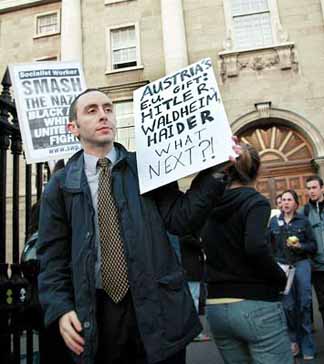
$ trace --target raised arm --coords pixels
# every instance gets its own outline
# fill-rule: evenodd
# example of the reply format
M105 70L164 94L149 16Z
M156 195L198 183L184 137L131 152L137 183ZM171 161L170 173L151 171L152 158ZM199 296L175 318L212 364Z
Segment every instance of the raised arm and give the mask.
M162 187L154 191L154 197L166 226L168 231L177 235L182 236L187 234L191 234L201 229L209 214L213 205L222 195L225 189L226 184L226 180L223 175L213 176L210 171L203 171L193 181L189 190L184 193L179 190L176 182Z

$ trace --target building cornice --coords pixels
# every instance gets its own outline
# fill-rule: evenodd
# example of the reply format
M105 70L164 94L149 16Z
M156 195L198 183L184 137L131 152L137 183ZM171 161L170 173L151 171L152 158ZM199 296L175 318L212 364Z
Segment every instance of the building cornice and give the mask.
M51 3L57 3L62 1L60 0L2 0L0 3L0 14L19 10L31 7L43 5Z

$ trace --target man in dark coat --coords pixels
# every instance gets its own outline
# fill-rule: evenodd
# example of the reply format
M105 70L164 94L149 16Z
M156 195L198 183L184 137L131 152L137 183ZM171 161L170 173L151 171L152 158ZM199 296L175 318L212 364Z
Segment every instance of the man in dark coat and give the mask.
M67 346L74 354L75 361L83 364L102 363L108 364L143 363L185 364L185 346L202 330L186 283L183 271L169 242L166 231L181 235L197 229L201 226L213 203L223 192L225 185L222 175L216 172L201 173L198 182L184 195L175 182L140 196L135 155L126 151L121 145L115 142L116 124L112 101L108 96L98 90L91 89L80 94L71 105L68 128L80 141L83 149L72 157L64 169L53 175L44 192L41 206L38 256L40 260L39 286L41 303L45 312L46 325L58 323L61 334ZM126 262L127 276L125 295L118 301L107 293L105 268L112 256L102 255L103 246L102 227L99 223L99 188L102 168L96 164L106 158L110 159L111 165L108 170L112 179L112 194L119 221L119 239L122 245L122 259ZM115 231L115 225L103 227ZM120 279L110 274L110 279ZM114 210L107 209L112 215Z
M323 326L324 326L324 206L323 181L321 177L314 175L316 176L309 176L306 181L306 186L309 198L309 202L300 209L300 213L306 217L307 217L312 227L315 236L317 248L317 252L312 258L312 281L316 294L318 302L318 308L321 314Z

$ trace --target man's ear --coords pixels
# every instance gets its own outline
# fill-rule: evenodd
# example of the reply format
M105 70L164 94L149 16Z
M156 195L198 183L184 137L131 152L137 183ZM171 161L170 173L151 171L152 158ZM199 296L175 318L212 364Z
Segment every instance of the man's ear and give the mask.
M67 125L67 127L68 131L72 133L72 134L78 138L80 134L79 131L79 129L75 121L69 121Z

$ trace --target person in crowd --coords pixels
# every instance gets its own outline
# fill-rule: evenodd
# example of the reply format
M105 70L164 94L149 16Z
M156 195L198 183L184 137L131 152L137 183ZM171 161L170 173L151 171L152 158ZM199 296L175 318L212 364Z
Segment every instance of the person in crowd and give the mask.
M323 184L323 179L315 175L307 178L306 183L307 192L309 197L309 202L298 211L302 214L307 217L311 225L316 238L317 252L313 257L312 262L312 281L318 302L318 308L321 314L323 325L324 327L324 207Z
M192 235L187 235L180 238L181 259L182 265L185 271L186 278L188 282L190 291L192 296L197 313L199 314L199 308L201 289L201 285L203 280L204 272L204 253L202 247L202 243L199 238ZM208 341L210 340L209 336L204 333L200 333L193 341Z
M31 213L30 220L27 231L27 239L23 250L21 256L21 263L25 263L29 261L35 261L37 260L36 251L36 246L38 239L38 226L39 218L40 204L40 200L39 200L32 205L31 209Z
M286 315L291 343L291 349L294 356L299 355L300 349L305 360L313 360L315 352L314 342L312 334L311 314L312 304L311 275L311 267L309 257L316 252L316 243L313 231L309 222L305 217L297 212L299 201L297 193L293 190L285 190L282 195L282 212L279 218L273 218L270 223L269 230L269 238L273 248L276 259L281 264L295 266L295 273L292 286L288 294L283 296L283 303Z
M235 165L231 166L227 171L230 183L223 196L214 206L201 233L206 254L208 299L206 308L208 321L216 344L226 364L247 363L288 364L293 363L285 316L281 301L280 292L284 290L287 280L284 271L279 267L271 253L266 237L266 230L270 215L270 205L267 199L254 189L260 165L260 157L255 148L247 144L242 144L242 153Z
M112 99L98 89L88 89L75 98L70 107L68 128L80 141L82 149L71 158L65 167L51 178L43 194L41 206L38 255L40 260L39 297L45 312L46 326L58 322L61 334L67 346L74 354L75 361L83 364L172 363L185 363L185 348L201 330L201 325L197 316L182 269L168 238L166 230L179 236L200 229L214 201L223 194L226 182L223 174L213 169L200 173L188 192L184 194L179 189L177 183L172 183L140 196L135 154L129 152L121 145L115 142L116 123ZM235 152L241 149L236 145Z
M276 197L275 202L276 200L276 208L281 211L282 207L282 194L278 194Z
M275 201L276 207L273 209L271 209L271 215L270 217L276 216L279 217L281 213L282 201L282 194L278 194L275 199Z

